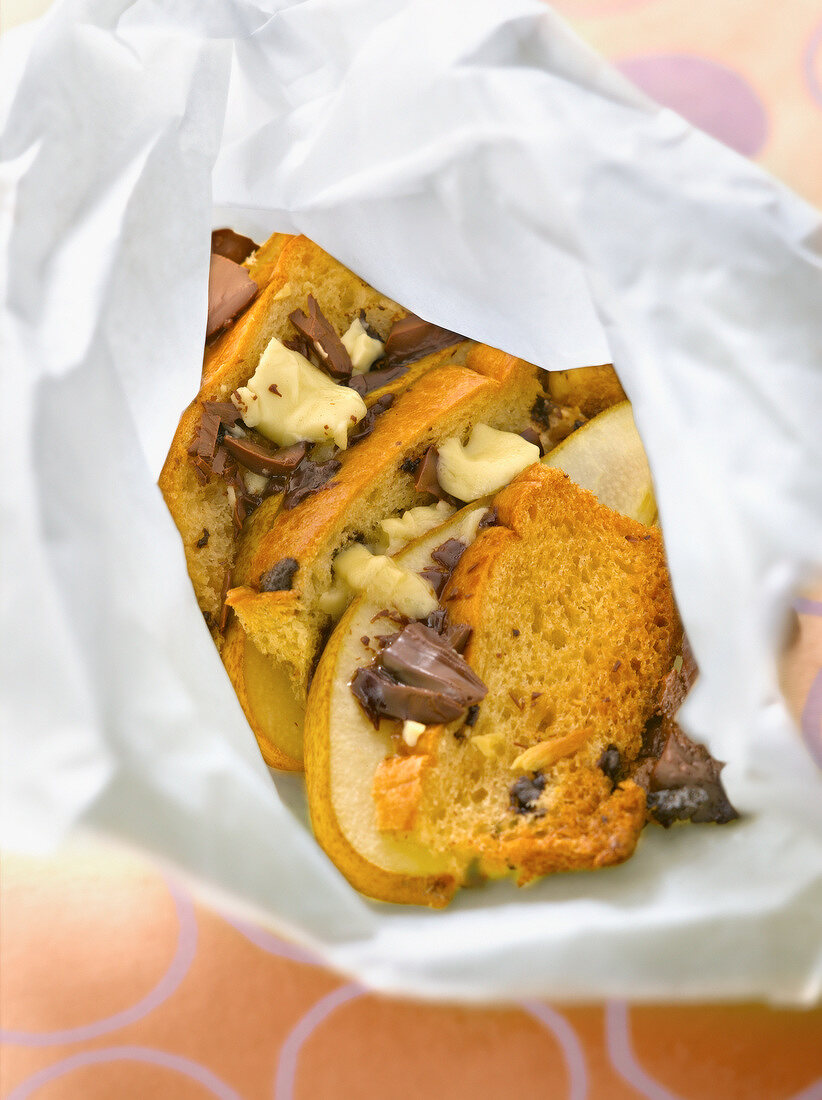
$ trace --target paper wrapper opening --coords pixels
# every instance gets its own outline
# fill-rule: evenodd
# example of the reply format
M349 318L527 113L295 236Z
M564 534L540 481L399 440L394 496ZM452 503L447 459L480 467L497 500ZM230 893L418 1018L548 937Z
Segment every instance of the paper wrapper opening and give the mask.
M764 173L648 101L587 50L537 0L317 0L301 3L76 2L59 4L32 34L7 36L2 181L6 471L2 487L5 552L2 842L43 848L80 822L138 842L255 909L336 966L380 988L435 997L765 998L808 1003L819 995L822 972L822 812L819 731L803 740L779 693L776 658L794 597L822 559L822 327L822 238L819 214ZM522 893L506 882L464 894L443 914L372 905L353 891L319 850L306 825L298 780L268 776L195 605L178 537L154 483L180 413L197 389L205 325L209 230L218 223L261 237L275 230L304 233L388 295L426 318L552 369L614 361L650 457L676 595L703 675L681 716L686 729L728 764L722 777L744 819L733 826L648 830L631 862L615 870L550 878Z

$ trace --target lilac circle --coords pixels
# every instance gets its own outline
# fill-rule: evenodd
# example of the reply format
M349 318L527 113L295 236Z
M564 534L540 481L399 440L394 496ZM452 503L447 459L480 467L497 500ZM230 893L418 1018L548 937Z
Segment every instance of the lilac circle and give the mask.
M174 955L167 969L155 986L140 1000L128 1008L92 1023L71 1028L46 1032L33 1032L0 1028L0 1041L20 1046L37 1048L82 1041L98 1037L131 1024L147 1015L175 992L185 976L195 955L197 942L197 924L193 907L189 899L175 883L168 881L167 885L173 901L178 924L178 935Z
M42 1068L24 1080L7 1096L6 1100L26 1100L42 1087L76 1069L91 1065L97 1065L120 1061L138 1062L174 1071L196 1082L219 1100L242 1100L239 1093L224 1083L207 1067L182 1056L158 1050L134 1046L120 1046L76 1053L65 1058L52 1065Z
M656 101L680 114L688 121L741 154L754 157L765 144L768 126L766 110L759 96L745 79L729 68L707 58L684 54L656 54L625 59L617 64L617 68L629 79Z

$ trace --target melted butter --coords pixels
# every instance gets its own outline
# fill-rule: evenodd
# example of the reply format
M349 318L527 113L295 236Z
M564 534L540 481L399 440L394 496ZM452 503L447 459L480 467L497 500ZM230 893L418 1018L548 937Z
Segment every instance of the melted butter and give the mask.
M381 341L370 336L359 317L356 317L346 332L342 335L341 340L350 357L355 375L360 375L366 373L378 358L382 357L385 345Z

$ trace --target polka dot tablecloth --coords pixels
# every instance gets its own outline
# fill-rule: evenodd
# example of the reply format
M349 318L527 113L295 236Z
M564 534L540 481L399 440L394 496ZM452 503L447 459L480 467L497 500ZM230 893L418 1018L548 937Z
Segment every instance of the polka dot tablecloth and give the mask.
M5 1100L199 1100L203 1098L371 1100L534 1098L698 1100L822 1100L822 1011L773 1010L754 1005L675 1006L557 1005L534 1001L493 1009L428 1006L380 998L327 972L298 950L259 928L203 908L145 857L96 842L77 842L51 858L8 856L3 860L0 935L0 1099ZM590 42L647 92L742 153L755 158L811 201L822 205L822 0L562 0L556 5ZM822 765L822 591L797 602L797 628L782 680L812 754Z

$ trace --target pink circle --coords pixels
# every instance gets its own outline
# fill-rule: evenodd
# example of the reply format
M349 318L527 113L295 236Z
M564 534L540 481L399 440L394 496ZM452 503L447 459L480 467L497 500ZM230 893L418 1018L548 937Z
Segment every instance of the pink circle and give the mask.
M23 1081L8 1095L7 1100L27 1100L44 1086L79 1068L121 1061L138 1062L173 1071L195 1082L218 1100L241 1100L240 1094L222 1081L207 1067L182 1056L159 1050L133 1046L121 1046L75 1053L50 1066L42 1068Z
M768 127L766 110L758 95L746 80L737 73L723 65L703 57L681 54L659 54L625 59L617 63L617 68L636 85L663 106L673 109L691 123L742 154L751 157L756 156L765 143Z
M196 952L197 938L197 926L195 912L189 899L175 883L166 881L174 904L178 925L178 935L174 955L166 971L154 987L140 1000L132 1006L114 1014L88 1024L65 1029L46 1032L36 1032L0 1028L0 1041L26 1047L42 1047L83 1041L103 1035L131 1024L149 1014L178 988L189 969Z

